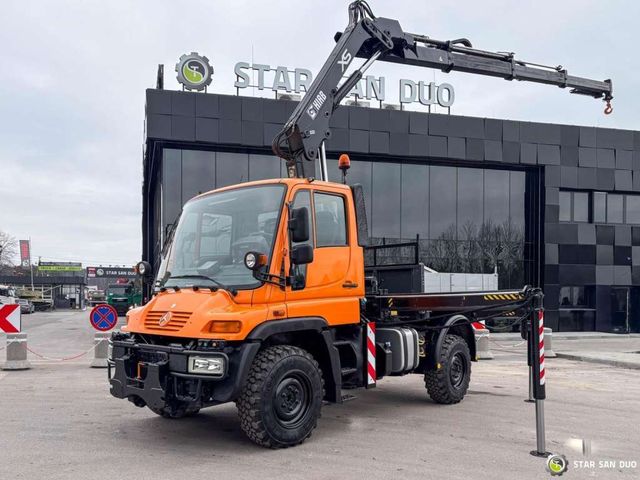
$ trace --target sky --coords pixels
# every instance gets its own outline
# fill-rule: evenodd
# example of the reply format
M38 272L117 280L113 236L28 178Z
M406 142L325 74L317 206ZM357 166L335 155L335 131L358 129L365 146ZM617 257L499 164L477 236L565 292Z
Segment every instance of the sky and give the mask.
M165 89L179 89L173 66L182 54L196 51L208 57L215 71L209 92L234 94L234 63L241 61L306 68L317 73L333 47L333 34L347 25L347 1L331 0L280 1L214 0L167 1L2 0L0 23L0 229L19 239L32 238L32 258L50 261L81 261L86 265L133 265L141 256L142 159L145 88L154 88L157 64L165 64ZM515 52L518 59L566 67L571 74L597 79L614 79L614 114L603 116L603 103L553 87L513 82L458 73L448 74L415 67L378 63L367 73L386 76L389 84L397 84L399 78L452 83L456 91L452 114L640 130L639 61L635 34L640 13L640 2L575 0L433 2L421 0L369 0L375 15L399 20L404 30L438 39L469 38L476 48Z

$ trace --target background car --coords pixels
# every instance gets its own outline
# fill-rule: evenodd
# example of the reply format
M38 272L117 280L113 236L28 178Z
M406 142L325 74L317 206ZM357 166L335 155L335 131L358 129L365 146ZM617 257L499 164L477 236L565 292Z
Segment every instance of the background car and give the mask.
M30 300L26 299L18 299L17 302L20 305L21 313L25 313L30 314L35 312L35 306Z

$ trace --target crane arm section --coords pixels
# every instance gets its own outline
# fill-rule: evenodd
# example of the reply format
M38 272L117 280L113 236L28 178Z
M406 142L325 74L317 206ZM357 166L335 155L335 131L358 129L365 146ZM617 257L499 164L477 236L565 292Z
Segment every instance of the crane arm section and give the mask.
M493 52L473 48L470 41L464 38L448 41L435 40L426 36L404 32L397 20L374 16L365 0L355 0L349 7L349 23L344 32L335 34L336 45L318 74L282 129L274 139L272 145L274 153L286 161L290 177L310 177L315 175L315 162L320 154L323 142L331 136L329 124L333 112L361 79L364 73L376 60L438 69L446 73L457 71L512 80L525 81L569 88L570 92L602 99L608 104L604 113L611 113L612 80L595 80L571 75L561 66L554 67L517 60L513 53ZM342 81L349 66L356 57L365 59L364 63Z

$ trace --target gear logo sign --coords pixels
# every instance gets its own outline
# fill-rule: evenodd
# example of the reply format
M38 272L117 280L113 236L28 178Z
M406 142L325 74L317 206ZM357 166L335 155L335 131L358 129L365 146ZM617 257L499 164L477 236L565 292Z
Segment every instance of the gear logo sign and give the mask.
M568 467L568 461L564 455L553 454L548 456L546 468L549 473L553 476L560 476L567 471Z
M196 52L182 55L175 67L178 82L183 85L185 89L190 90L198 90L196 91L206 90L207 86L211 84L213 72L213 69L209 62L208 58L200 55Z

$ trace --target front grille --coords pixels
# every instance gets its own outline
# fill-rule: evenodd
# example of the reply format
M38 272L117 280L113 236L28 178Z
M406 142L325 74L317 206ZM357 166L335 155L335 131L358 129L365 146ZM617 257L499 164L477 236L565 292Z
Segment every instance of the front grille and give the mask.
M152 330L165 332L170 331L176 332L182 329L186 324L192 313L186 312L179 312L173 311L171 312L172 316L171 320L165 326L161 326L157 323L163 315L167 313L166 311L152 311L147 313L144 322L145 328L148 330Z

